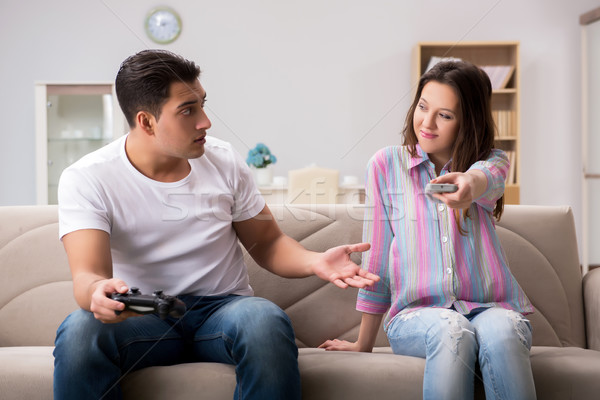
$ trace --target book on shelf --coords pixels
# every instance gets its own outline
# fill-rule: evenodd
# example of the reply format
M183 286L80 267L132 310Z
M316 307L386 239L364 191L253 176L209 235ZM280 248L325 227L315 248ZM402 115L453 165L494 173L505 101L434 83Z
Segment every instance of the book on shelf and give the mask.
M490 79L492 86L492 90L502 89L506 88L514 72L515 68L513 65L487 65L479 67L486 72Z
M492 110L492 116L496 125L497 131L496 135L500 138L505 137L510 137L514 135L514 120L515 110Z

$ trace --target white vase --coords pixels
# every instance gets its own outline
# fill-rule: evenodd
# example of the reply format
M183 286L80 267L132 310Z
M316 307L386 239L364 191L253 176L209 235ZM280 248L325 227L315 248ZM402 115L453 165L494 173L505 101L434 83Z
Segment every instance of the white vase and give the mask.
M255 181L258 186L268 186L272 184L273 178L273 171L271 167L267 166L263 168L254 168L254 173Z

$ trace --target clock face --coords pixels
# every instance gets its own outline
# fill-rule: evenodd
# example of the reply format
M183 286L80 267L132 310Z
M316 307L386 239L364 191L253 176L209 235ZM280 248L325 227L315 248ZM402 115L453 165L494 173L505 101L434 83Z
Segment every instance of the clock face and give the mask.
M156 43L165 44L173 42L179 35L181 31L181 21L179 15L174 10L167 8L159 8L151 11L146 18L145 25L146 31L149 37Z

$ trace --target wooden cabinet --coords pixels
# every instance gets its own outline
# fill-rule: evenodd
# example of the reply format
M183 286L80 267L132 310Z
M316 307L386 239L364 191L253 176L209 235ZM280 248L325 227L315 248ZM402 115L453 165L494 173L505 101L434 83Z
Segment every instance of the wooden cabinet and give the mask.
M125 133L127 130L123 115L120 111L112 83L35 83L36 135L36 196L38 204L57 204L57 189L60 176L63 170L84 155L97 149Z
M520 130L519 77L520 73L519 58L519 42L512 41L506 42L489 42L422 42L417 45L414 70L415 88L419 78L427 69L432 59L441 58L459 58L485 68L493 74L497 72L501 75L503 70L508 71L507 79L492 79L493 82L498 82L492 96L492 109L497 128L496 147L505 150L511 161L511 169L507 178L505 194L505 204L518 204L520 200Z

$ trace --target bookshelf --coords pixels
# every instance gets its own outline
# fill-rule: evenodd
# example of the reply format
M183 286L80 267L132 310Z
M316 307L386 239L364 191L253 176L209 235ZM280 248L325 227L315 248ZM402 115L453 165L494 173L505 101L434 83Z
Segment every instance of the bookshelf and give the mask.
M437 58L458 58L475 64L483 68L489 74L493 84L492 105L492 111L497 128L496 141L496 147L505 150L511 162L511 169L507 178L505 194L505 204L520 204L520 167L519 78L520 69L519 60L519 42L515 41L490 42L486 41L477 42L422 42L417 45L414 60L414 67L415 89L419 78Z

